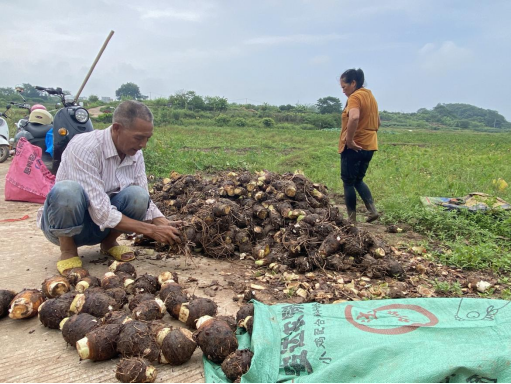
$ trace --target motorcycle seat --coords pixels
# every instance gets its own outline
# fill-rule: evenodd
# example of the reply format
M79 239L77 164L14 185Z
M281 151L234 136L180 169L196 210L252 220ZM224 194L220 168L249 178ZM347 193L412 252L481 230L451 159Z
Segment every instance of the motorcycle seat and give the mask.
M51 124L46 125L35 123L28 123L24 128L27 132L31 133L34 138L45 138L48 131L52 128Z

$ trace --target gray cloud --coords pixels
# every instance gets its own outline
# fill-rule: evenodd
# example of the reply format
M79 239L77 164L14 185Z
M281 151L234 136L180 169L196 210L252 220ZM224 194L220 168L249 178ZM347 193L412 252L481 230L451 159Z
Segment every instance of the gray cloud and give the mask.
M422 107L431 108L440 102L461 102L499 111L511 121L511 109L505 85L511 83L511 55L507 47L511 46L511 30L508 19L511 9L511 1L494 0L483 5L477 0L454 0L447 2L424 0L341 0L316 0L200 1L154 0L143 3L133 0L92 0L80 3L75 2L32 0L28 3L0 0L3 17L0 32L0 87L12 87L19 83L62 87L74 92L78 89L109 31L115 33L84 90L83 95L113 96L122 83L133 82L139 85L143 94L167 97L180 89L193 90L202 95L226 96L230 101L248 99L280 105L299 102L313 104L321 97L335 96L345 100L338 83L338 77L347 68L360 67L365 71L368 86L377 95L380 108L392 111L412 112ZM474 92L473 84L481 80L481 73L491 73L492 81L486 82L485 92Z

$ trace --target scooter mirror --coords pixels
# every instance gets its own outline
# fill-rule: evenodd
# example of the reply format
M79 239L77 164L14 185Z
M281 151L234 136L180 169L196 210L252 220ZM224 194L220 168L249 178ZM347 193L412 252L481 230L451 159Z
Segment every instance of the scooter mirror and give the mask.
M15 91L19 93L23 93L24 91L24 87L21 85L16 85L15 87Z
M61 103L56 103L55 106L56 109L60 108L62 105Z
M7 111L8 110L13 106L9 104L9 105L6 106Z

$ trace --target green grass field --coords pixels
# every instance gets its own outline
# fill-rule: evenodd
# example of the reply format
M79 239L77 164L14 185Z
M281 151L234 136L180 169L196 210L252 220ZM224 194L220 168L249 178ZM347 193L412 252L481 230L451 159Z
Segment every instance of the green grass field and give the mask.
M502 178L511 184L511 135L503 133L479 133L471 131L435 131L382 128L379 132L380 149L374 157L365 180L372 190L377 205L384 213L383 222L409 224L415 230L426 235L432 240L441 241L447 248L436 255L442 262L466 268L490 268L502 272L511 272L511 219L509 213L497 212L480 214L436 212L424 209L419 200L420 196L439 196L460 197L472 192L485 192L511 202L511 186L500 192L492 183L493 179ZM302 170L310 180L326 184L333 193L342 194L342 184L339 178L339 156L336 149L340 131L285 129L168 126L157 128L144 153L148 174L167 176L172 169L180 173L213 172L224 170L246 169L252 171L266 169L281 173Z

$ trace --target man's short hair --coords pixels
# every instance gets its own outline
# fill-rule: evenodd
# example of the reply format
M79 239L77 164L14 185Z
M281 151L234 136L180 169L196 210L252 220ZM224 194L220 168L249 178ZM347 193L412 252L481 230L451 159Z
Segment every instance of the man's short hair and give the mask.
M118 123L122 125L127 128L130 128L136 118L149 122L153 123L153 114L146 105L137 101L129 100L121 103L115 110L113 114L113 123Z

